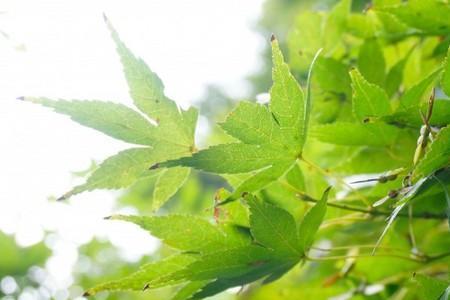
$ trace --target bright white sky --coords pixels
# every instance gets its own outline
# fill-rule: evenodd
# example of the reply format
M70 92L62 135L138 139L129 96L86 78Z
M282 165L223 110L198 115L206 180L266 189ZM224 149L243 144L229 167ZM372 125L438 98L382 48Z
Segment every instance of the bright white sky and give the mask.
M58 115L44 108L14 100L19 96L25 95L83 99L98 99L131 103L117 54L102 17L102 12L107 15L129 47L146 61L152 69L158 73L165 83L167 94L185 107L200 97L209 83L225 87L228 92L236 97L245 94L246 86L243 78L258 68L258 56L265 39L251 30L261 11L262 0L148 0L144 1L80 0L0 0L0 30L10 35L11 41L0 36L0 129L1 146L0 159L0 230L16 235L17 242L24 246L38 242L43 237L43 229L57 232L47 243L57 252L45 266L57 288L71 285L70 272L77 257L76 246L89 240L94 236L107 238L124 251L124 258L134 260L156 248L157 243L144 232L129 224L102 221L102 217L111 215L115 196L108 192L85 193L73 198L70 205L66 203L47 203L47 197L60 195L76 183L69 172L88 168L91 159L101 160L123 148L124 144L72 122L67 117ZM16 45L25 44L25 51L16 50Z

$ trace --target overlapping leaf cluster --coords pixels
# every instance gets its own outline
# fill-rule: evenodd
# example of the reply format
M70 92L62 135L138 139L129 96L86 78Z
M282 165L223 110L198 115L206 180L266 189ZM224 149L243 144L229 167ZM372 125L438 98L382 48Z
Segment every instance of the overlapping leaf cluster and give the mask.
M104 291L153 289L168 286L177 287L173 299L202 299L230 288L260 280L264 284L283 278L272 285L265 285L245 296L249 299L323 299L341 294L340 299L370 295L378 287L376 299L418 299L427 293L443 297L448 294L447 281L435 278L448 271L450 206L450 66L449 60L450 30L450 5L444 0L378 0L361 11L351 0L341 0L328 11L300 11L286 41L290 56L286 63L278 39L272 38L272 84L269 105L241 100L219 126L229 141L197 151L193 138L197 114L195 109L182 110L164 95L162 82L145 64L128 50L108 22L119 52L137 111L119 104L96 101L56 101L43 98L25 98L67 115L77 122L129 143L145 146L126 150L104 161L90 176L85 184L75 188L63 197L98 188L123 188L153 178L153 208L157 209L182 186L192 168L220 175L233 187L227 191L221 190L216 194L215 225L209 218L175 214L145 217L117 215L111 218L136 223L174 249L176 253L145 266L129 276L93 287L85 293L91 295ZM310 252L320 227L323 243L337 248L317 248ZM313 259L344 260L343 264L336 263L310 264ZM336 192L327 200L330 184L334 185ZM369 256L376 247L384 256ZM292 268L300 262L305 263L304 268ZM413 272L429 274L413 277ZM298 82L305 82L305 93ZM307 201L316 203L310 210ZM338 250L341 255L330 255Z
M181 251L163 260L143 266L136 272L126 277L91 288L84 295L89 296L104 290L144 290L158 288L169 285L181 286L172 299L200 299L214 295L231 287L243 285L262 278L265 284L276 280L304 258L312 244L313 239L326 213L327 189L318 205L312 208L299 225L293 216L283 209L267 203L249 194L244 196L250 212L249 222L250 228L242 227L229 223L213 225L208 220L190 215L175 215L146 217L115 215L109 219L122 220L135 223L159 238L167 245Z
M268 107L264 105L252 102L241 102L228 116L224 123L219 124L223 130L241 142L217 145L196 153L192 156L165 162L158 166L167 167L184 166L219 174L236 174L252 172L251 176L241 182L234 192L227 200L233 200L240 197L241 192L254 192L259 190L279 178L290 170L297 168L297 160L301 158L303 148L307 135L310 107L310 97L309 93L305 96L300 86L289 70L288 66L285 62L277 41L274 37L272 37L273 67L272 77L274 83L270 91L270 103Z

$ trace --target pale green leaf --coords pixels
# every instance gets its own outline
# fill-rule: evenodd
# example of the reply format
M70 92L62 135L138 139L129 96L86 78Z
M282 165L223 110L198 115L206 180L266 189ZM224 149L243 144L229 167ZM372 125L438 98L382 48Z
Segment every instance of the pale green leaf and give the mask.
M365 39L371 38L375 36L376 30L376 24L374 21L375 18L371 18L370 14L355 13L351 13L348 18L347 24L347 28L349 32L358 37Z
M271 144L285 150L289 145L283 139L280 128L269 110L266 106L245 101L242 101L227 117L226 122L219 124L227 133L243 142L247 144Z
M359 52L357 65L359 70L366 80L371 83L380 86L384 86L385 82L385 61L382 49L379 43L376 39L367 39L360 48Z
M128 187L130 185L140 178L156 175L154 171L148 170L148 166L162 160L175 156L166 151L166 147L162 145L155 148L130 148L108 158L99 165L88 178L84 184L76 186L72 190L65 194L62 198L67 198L73 195L86 191L91 191L95 189L116 189ZM177 151L176 149L170 148L169 149Z
M426 275L420 274L415 274L414 278L417 283L418 293L422 299L434 299L438 300L443 293L449 285L449 282L443 281Z
M327 18L323 33L324 39L324 47L327 53L332 51L338 46L342 36L346 28L347 20L349 14L351 9L351 0L341 0L332 8Z
M245 196L245 198L250 208L250 228L253 236L257 242L275 251L274 255L286 258L300 259L302 254L299 245L297 234L297 227L294 218L286 211L280 208L265 202L249 194Z
M332 187L328 187L324 192L321 199L307 212L302 221L299 228L298 233L299 246L302 252L306 254L313 242L316 234L325 216L327 209L327 201L329 192Z
M105 18L122 60L125 74L134 103L146 116L123 105L109 102L93 101L81 101L77 100L69 101L62 100L56 101L44 98L21 97L21 99L44 105L52 108L57 112L68 115L75 121L85 126L93 128L113 137L130 143L151 146L151 148L131 149L123 151L107 159L94 171L85 184L75 187L59 199L63 199L75 194L99 188L114 189L127 187L143 176L150 176L156 174L147 170L151 166L159 162L188 155L195 151L194 134L198 112L192 108L186 111L179 109L175 102L165 97L163 91L164 87L158 76L151 71L143 61L133 55L119 38L109 21ZM163 201L175 193L183 182L180 178L176 179L171 175L172 184L163 181L164 187L157 186L155 194L155 204L161 205ZM167 175L160 175L161 181ZM157 124L152 124L151 118Z
M290 157L284 152L269 145L255 145L239 143L233 143L231 144L223 144L210 147L207 149L197 152L193 156L181 158L177 160L169 161L161 164L158 166L165 167L182 166L191 167L202 170L222 174L245 173L267 167L278 162L285 163L296 159L293 155Z
M324 15L317 12L308 11L304 11L296 18L293 27L288 36L288 42L290 53L290 65L297 69L303 70L307 69L311 60L314 55L323 45L322 32L326 17Z
M174 255L162 260L144 265L137 271L123 278L100 284L89 289L85 292L84 296L91 296L103 291L109 291L130 290L141 291L148 288L155 288L160 287L155 284L148 286L148 283L162 276L166 276L184 268L185 267L195 261L195 255L185 254L181 254L177 255Z
M96 101L88 101L74 100L70 101L64 100L53 100L46 98L25 97L24 100L40 104L46 107L53 108L56 112L70 116L72 120L77 122L82 125L93 128L110 136L124 141L129 143L145 145L151 145L155 143L157 132L157 127L148 122L142 115L124 105L112 102Z
M190 169L186 168L178 167L179 168L174 168L163 170L157 179L155 185L153 193L152 204L152 209L157 210L171 197L172 197L185 182L190 174Z
M401 107L400 109L407 109L408 107L420 105L422 104L422 100L430 98L430 93L432 86L435 82L438 77L441 73L441 69L438 69L410 88L404 94L400 99L400 103Z
M363 121L368 118L373 117L381 117L390 113L391 109L388 97L385 91L378 86L374 84L369 82L356 70L352 70L350 74L352 81L352 85L354 93L353 100L353 111L355 115L359 121Z
M259 171L252 176L246 179L240 184L239 184L235 190L222 204L226 203L230 201L235 200L241 197L244 192L250 193L255 192L265 187L279 178L287 171L292 164L292 162L285 163L275 164L264 169Z
M450 31L450 20L448 17L450 14L450 7L446 1L428 0L411 0L404 2L403 0L401 4L384 7L381 9L394 15L403 22L412 27L430 34L448 34Z
M296 164L298 163L294 164L290 170L286 173L285 178L288 184L295 188L298 191L305 191L305 179L303 173L300 168L298 164Z
M208 252L217 251L217 249L224 249L242 246L248 242L248 240L234 237L233 235L238 233L228 230L227 234L217 226L215 226L206 220L192 215L179 215L157 216L148 217L134 216L115 215L109 218L116 220L122 220L134 223L147 230L154 236L161 239L164 243L174 248L185 251L204 252Z
M247 177L229 198L225 202L233 201L241 196L242 192L251 192L259 190L280 177L300 156L306 137L311 107L311 81L312 71L319 52L314 57L309 71L307 83L308 93L305 101L301 88L290 72L288 66L285 62L277 41L274 37L272 41L273 63L272 77L274 82L271 92L271 100L269 109L262 105L243 102L233 111L229 115L225 122L221 124L222 128L232 136L242 141L244 143L223 144L214 146L196 153L190 157L164 162L153 167L164 167L185 166L221 174L230 174L254 172L251 177Z
M273 38L272 45L272 58L273 66L272 73L273 85L270 91L270 110L273 114L277 122L284 137L300 151L304 144L306 133L306 126L305 128L307 105L301 87L290 72L289 67L285 62L277 40Z
M129 86L131 96L135 104L140 110L157 123L159 127L158 131L161 138L165 137L169 138L175 142L190 148L194 148L194 131L198 112L194 109L184 111L178 108L175 102L167 98L164 94L164 86L160 78L147 66L143 60L135 56L125 45L120 39L118 34L112 26L110 22L106 20L107 25L110 30L115 43L123 65L123 69Z
M341 62L332 58L319 57L316 64L315 71L315 77L320 88L328 92L335 93L339 95L343 95L345 99L351 99L351 82L347 66Z
M340 145L361 146L365 145L378 147L391 145L395 142L398 135L400 134L401 130L396 127L382 123L365 123L367 124L344 122L334 123L314 126L311 130L311 136L323 142Z
M450 126L441 129L438 134L423 158L419 162L415 168L413 174L413 178L419 178L423 176L427 176L440 169L449 166L450 162Z
M340 48L343 34L347 28L347 20L350 13L351 1L347 0L343 0L338 2L331 10L329 14L325 14L321 12L314 11L302 10L300 15L296 19L293 28L289 33L288 38L288 44L291 51L290 60L290 65L294 68L302 71L307 69L312 59L319 49L323 48L326 55L331 55Z
M396 93L398 91L403 79L403 73L404 69L409 57L410 51L407 56L400 60L394 65L390 68L387 74L386 79L385 89L388 96L390 97Z

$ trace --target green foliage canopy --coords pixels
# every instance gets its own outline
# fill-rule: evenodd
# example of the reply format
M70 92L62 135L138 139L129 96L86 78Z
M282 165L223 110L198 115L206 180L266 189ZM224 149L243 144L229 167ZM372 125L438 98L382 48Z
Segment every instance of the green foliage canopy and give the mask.
M329 12L301 11L287 39L290 56L286 61L276 38L272 38L272 85L269 105L243 101L218 125L229 137L221 143L197 151L194 141L197 112L194 108L183 110L165 96L162 82L143 61L132 54L106 19L120 57L136 110L120 104L97 101L71 101L29 97L24 99L53 109L72 118L76 122L137 146L106 159L89 177L86 182L65 194L63 198L94 189L124 188L155 176L152 208L156 211L183 186L192 168L222 176L233 189L217 193L214 218L180 214L141 216L112 215L111 219L135 223L163 241L175 253L146 265L124 278L101 284L87 290L85 295L93 295L101 291L144 290L169 286L178 287L172 299L200 299L217 294L231 287L260 282L262 286L245 294L246 299L278 299L276 291L284 290L283 299L322 299L342 293L355 297L370 295L370 287L381 286L374 299L396 298L405 295L403 299L422 299L423 295L432 295L433 300L447 296L448 274L450 240L448 226L450 219L450 99L450 70L447 53L450 42L450 7L446 0L377 1L365 11L352 10L351 0L341 0ZM225 214L229 217L224 221L219 216Z

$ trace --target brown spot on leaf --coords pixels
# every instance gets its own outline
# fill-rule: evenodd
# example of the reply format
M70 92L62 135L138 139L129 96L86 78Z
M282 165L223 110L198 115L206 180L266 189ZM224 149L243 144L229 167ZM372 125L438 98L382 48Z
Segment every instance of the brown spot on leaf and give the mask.
M159 163L157 163L153 165L148 169L150 170L154 170L159 168Z

